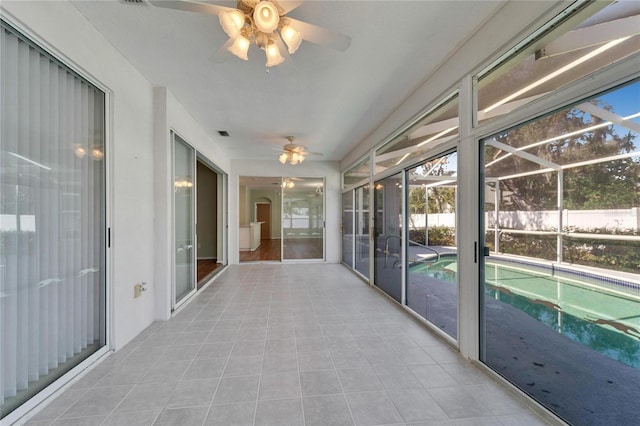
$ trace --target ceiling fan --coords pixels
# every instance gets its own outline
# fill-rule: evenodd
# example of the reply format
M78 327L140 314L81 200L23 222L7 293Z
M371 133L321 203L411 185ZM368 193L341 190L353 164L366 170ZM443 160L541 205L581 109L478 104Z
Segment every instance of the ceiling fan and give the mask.
M238 0L236 9L209 3L187 0L123 0L129 3L138 3L143 2L159 7L218 16L220 24L229 38L220 51L227 51L244 60L248 60L248 49L253 43L265 52L267 59L266 66L271 67L281 63L286 59L282 55L293 54L298 48L303 40L340 51L344 51L350 46L351 40L349 36L318 26L285 16L290 12L302 4L302 0Z
M301 164L304 160L306 155L317 155L321 156L323 154L315 152L307 151L304 146L293 143L295 140L295 136L287 136L286 139L290 142L284 145L280 155L279 160L282 164L286 164L288 162L292 165Z

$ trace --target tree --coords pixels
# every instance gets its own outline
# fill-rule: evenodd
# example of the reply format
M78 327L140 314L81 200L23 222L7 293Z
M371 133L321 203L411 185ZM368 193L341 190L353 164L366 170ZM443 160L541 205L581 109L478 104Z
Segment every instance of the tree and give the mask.
M618 127L612 124L604 125L604 120L576 108L571 108L544 117L495 137L496 141L517 148L532 146L522 151L562 166L633 152L637 149L634 144L635 135L630 132L620 135ZM640 160L631 157L577 167L570 167L564 170L563 187L564 208L579 209L629 208L640 205ZM501 210L534 210L555 209L557 204L557 171L501 180ZM485 152L486 163L505 156L504 159L487 167L486 174L491 177L501 177L546 168L518 155L506 156L505 152L488 145ZM597 106L612 111L611 106L594 101ZM558 135L569 135L559 139ZM545 144L536 142L551 141Z

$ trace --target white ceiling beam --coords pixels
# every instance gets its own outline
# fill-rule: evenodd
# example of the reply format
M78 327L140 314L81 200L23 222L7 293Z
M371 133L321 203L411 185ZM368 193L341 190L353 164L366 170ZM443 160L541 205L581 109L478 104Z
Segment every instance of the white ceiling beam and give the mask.
M640 150L635 152L621 154L613 156L590 160L588 160L581 162L568 164L561 167L562 170L566 170L578 167L608 162L623 159L634 157L640 157ZM554 170L550 168L541 169L498 177L486 177L485 181L499 181L522 177L546 173L554 171Z
M506 152L528 160L539 165L556 170L561 170L561 166L550 161L541 158L525 151L520 150L520 148L515 148L505 144L498 142L494 140L486 141L487 144Z
M586 102L577 106L577 108L583 111L588 112L593 115L609 121L624 127L636 133L640 133L640 124L632 121L612 112L599 107L590 103Z
M456 181L451 179L456 177L456 175L433 175L426 178L421 176L412 175L409 179L409 185L413 186L421 184L430 184L435 182L439 182L438 184L445 182Z
M438 144L449 140L458 136L457 132L456 134L437 139L430 141L428 145L421 145L423 146L414 145L410 147L402 149L396 151L392 151L381 155L376 155L375 158L376 163L401 157L406 154L410 154L418 151L425 152L432 147ZM413 142L420 141L417 140Z
M488 112L480 111L478 113L478 120L480 121L496 117L501 116L518 108L529 103L538 98L547 94L547 92L543 92L538 94L509 102L502 105ZM435 134L458 125L460 121L458 117L430 123L420 127L407 135L408 139L417 139Z
M640 34L640 15L632 16L608 22L574 30L566 33L536 52L537 58L542 59L547 58L585 48L602 44L617 39Z

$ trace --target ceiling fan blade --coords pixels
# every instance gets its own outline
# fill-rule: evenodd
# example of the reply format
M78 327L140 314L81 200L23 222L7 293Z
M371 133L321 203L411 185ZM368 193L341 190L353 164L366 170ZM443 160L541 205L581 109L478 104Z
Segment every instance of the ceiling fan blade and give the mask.
M148 0L153 6L172 9L204 14L215 15L217 16L220 12L227 11L231 11L236 9L212 4L196 2L188 0Z
M340 33L321 27L294 19L290 18L291 26L302 33L303 39L312 43L331 48L340 51L344 51L348 49L351 43L351 38L347 35Z
M233 39L228 39L218 50L209 57L209 61L216 63L223 63L227 62L230 57L234 56L226 49L233 44Z
M279 3L278 4L283 10L283 15L284 15L295 9L300 6L304 2L301 0L281 0L277 2Z
M322 156L323 154L321 153L309 151L303 151L303 155L313 155Z

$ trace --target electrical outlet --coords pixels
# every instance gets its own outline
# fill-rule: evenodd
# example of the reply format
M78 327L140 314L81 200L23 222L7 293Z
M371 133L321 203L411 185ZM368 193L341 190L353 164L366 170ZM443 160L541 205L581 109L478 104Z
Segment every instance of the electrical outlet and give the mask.
M143 289L142 288L142 284L137 283L137 284L134 285L134 298L137 298L141 296L142 294Z

